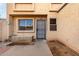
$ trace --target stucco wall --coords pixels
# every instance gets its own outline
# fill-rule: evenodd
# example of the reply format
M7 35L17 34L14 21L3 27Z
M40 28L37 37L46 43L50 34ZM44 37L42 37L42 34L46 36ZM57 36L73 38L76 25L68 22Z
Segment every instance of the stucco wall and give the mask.
M47 14L52 10L53 11L57 11L60 7L62 4L57 4L45 3L33 3L31 6L34 6L32 7L31 7L33 11L29 10L29 8L25 7L21 7L20 6L18 11L18 9L14 3L8 3L8 10L9 8L8 13L11 14ZM30 8L30 5L31 4L26 4L28 3L22 5L28 5ZM23 12L22 8L25 10ZM21 4L18 5L21 6ZM53 7L53 8L52 9L52 7ZM57 8L56 9L56 7L57 7Z
M41 15L35 16L29 15L31 16L26 15L24 16L13 16L11 26L13 27L10 27L11 32L9 32L13 34L12 35L20 36L24 36L22 37L26 36L30 37L28 36L34 36L36 39L36 23L37 19L41 17L41 18L47 18L47 16L46 15L40 16ZM33 30L31 31L26 31L28 30L22 31L18 30L18 20L21 19L33 19ZM47 20L48 19L46 19L46 20Z
M4 19L0 20L0 41L3 41L7 39L7 24L6 20L2 20Z
M52 40L52 39L56 39L57 38L57 31L50 31L50 18L56 18L57 14L56 12L51 12L50 10L51 10L51 8L50 8L51 6L50 5L51 3L36 3L34 4L34 11L32 11L30 12L30 11L19 11L18 10L16 11L14 7L14 4L8 4L8 14L9 14L9 16L12 15L12 17L9 18L10 21L13 20L10 25L11 26L10 28L10 35L13 32L13 30L11 30L11 27L14 27L14 33L15 35L26 35L26 36L32 35L36 37L36 27L34 27L34 32L26 32L24 33L24 32L22 33L22 32L19 32L15 29L19 26L16 25L17 24L17 20L18 18L34 18L35 21L34 22L35 23L35 26L36 26L36 18L42 18L43 17L43 15L47 15L46 18L48 19L46 21L48 22L46 23L46 38L47 38L47 40ZM14 22L15 24L14 26L11 26L12 22ZM42 15L41 17L39 17L39 15ZM58 5L58 8L60 5ZM53 6L54 8L55 6ZM21 16L19 17L19 15ZM31 17L29 17L30 15ZM57 4L56 7L57 7ZM12 18L12 17L14 17ZM30 34L28 35L28 34ZM26 8L25 8L26 9ZM53 10L53 9L52 9ZM15 21L16 20L16 21ZM15 27L14 27L15 26Z
M33 12L29 12L21 11L23 12L19 11L15 11L13 6L15 5L13 4L8 4L8 14L9 16L13 14L15 15L12 15L16 17L14 18L12 18L12 20L16 20L14 21L15 25L15 28L18 26L16 26L17 22L16 19L18 18L15 16L19 14L20 15L47 15L47 22L46 26L47 24L46 31L47 29L46 33L47 31L46 37L48 40L52 40L58 38L58 40L62 41L63 42L67 45L72 48L78 52L79 52L79 47L78 49L79 45L79 4L69 4L65 7L58 13L54 12L50 12L50 4L48 4L36 3L34 7L34 11ZM50 31L50 26L49 28L50 24L50 21L48 20L52 17L53 18L57 18L57 31ZM18 35L22 35L22 34L23 33L18 33L16 29L14 29L14 30L13 34L14 33ZM27 35L27 34L31 35L29 34L33 35L37 35L35 34L36 32L32 33L24 33L23 35ZM10 17L9 20L11 20L11 19ZM54 8L53 6L52 10ZM10 27L9 31L11 29ZM9 32L11 33L13 31ZM19 16L18 17L19 19ZM26 19L26 16L25 17Z
M58 39L73 49L78 52L79 52L79 4L69 4L65 7L58 13L57 18L57 24L58 32L57 30L58 35Z
M46 31L47 29L46 33L47 31L47 37L46 35L47 40L53 40L57 39L57 31L50 31L50 18L57 18L57 13L53 12L54 13L50 13L48 14L47 23L47 27ZM56 19L56 21L57 21L57 20Z
M57 14L58 13L49 13L46 15L36 15L32 16L34 15L30 15L16 16L12 16L12 19L9 19L13 21L10 23L11 28L10 26L10 29L11 31L9 32L14 34L12 35L23 36L35 36L36 39L36 23L37 19L42 18L46 18L46 39L48 40L52 40L57 38L57 31L50 31L50 18L56 18ZM33 28L34 28L32 32L26 31L28 32L24 31L19 31L18 28L18 19L29 19L27 18L32 18L33 20ZM13 26L12 24L13 22Z
M26 7L25 9L26 11L22 11L22 13L20 9L20 11L18 10L16 11L14 4L10 3L8 4L9 10L9 14L47 14L49 12L50 6L49 8L50 4L39 3L35 3L34 6L34 11L33 12L31 11L32 12L27 11L27 9ZM27 4L27 3L26 2L26 4Z

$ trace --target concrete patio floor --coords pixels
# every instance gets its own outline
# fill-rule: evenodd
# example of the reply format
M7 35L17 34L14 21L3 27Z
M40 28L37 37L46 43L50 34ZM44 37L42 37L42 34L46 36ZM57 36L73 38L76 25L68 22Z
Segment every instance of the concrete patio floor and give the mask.
M52 54L47 44L46 40L39 40L41 41L36 41L34 45L16 45L12 47L7 51L4 53L0 55L2 56L52 56Z

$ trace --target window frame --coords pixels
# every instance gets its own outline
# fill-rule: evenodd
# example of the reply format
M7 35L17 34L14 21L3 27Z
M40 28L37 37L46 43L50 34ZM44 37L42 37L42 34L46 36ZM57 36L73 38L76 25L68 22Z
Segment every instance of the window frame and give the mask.
M20 19L18 20L19 23L18 26L19 26L19 30L28 30L29 31L29 30L33 30L33 20L32 19ZM25 27L28 27L29 25L28 25L29 22L28 22L28 20L31 20L32 23L31 24L30 26L32 26L32 29L29 29L27 28L27 29ZM24 29L22 29L20 28L22 25L21 25L21 22L24 22L24 25L23 25ZM27 22L27 25L25 24L25 22ZM23 24L23 23L22 24Z
M56 18L51 18L50 17L50 29L49 27L50 31L57 31L57 26L57 20L56 19ZM54 19L56 20L55 22L56 22L54 25L53 23L51 24L51 23L51 19L53 20ZM51 30L51 26L52 25L53 26L55 26L55 29Z
M18 25L17 30L17 32L34 32L34 26L35 28L34 23L34 18L22 18L18 18L17 23L18 21L17 27ZM19 21L22 19L24 20L24 19L28 20L26 19L32 19L32 21L33 29L31 30L19 30Z

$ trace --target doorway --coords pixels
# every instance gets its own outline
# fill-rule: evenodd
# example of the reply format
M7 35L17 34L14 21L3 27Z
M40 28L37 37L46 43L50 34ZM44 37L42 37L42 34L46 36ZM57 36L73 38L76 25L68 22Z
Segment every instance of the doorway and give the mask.
M39 39L37 40L46 39L46 19L37 19L36 28L36 38Z

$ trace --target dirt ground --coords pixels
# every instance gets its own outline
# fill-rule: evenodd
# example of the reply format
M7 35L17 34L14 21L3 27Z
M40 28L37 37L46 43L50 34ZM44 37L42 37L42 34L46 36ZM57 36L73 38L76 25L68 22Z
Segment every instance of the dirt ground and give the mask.
M62 43L56 40L55 40L48 42L48 45L51 51L54 56L79 56L79 54L68 47Z

